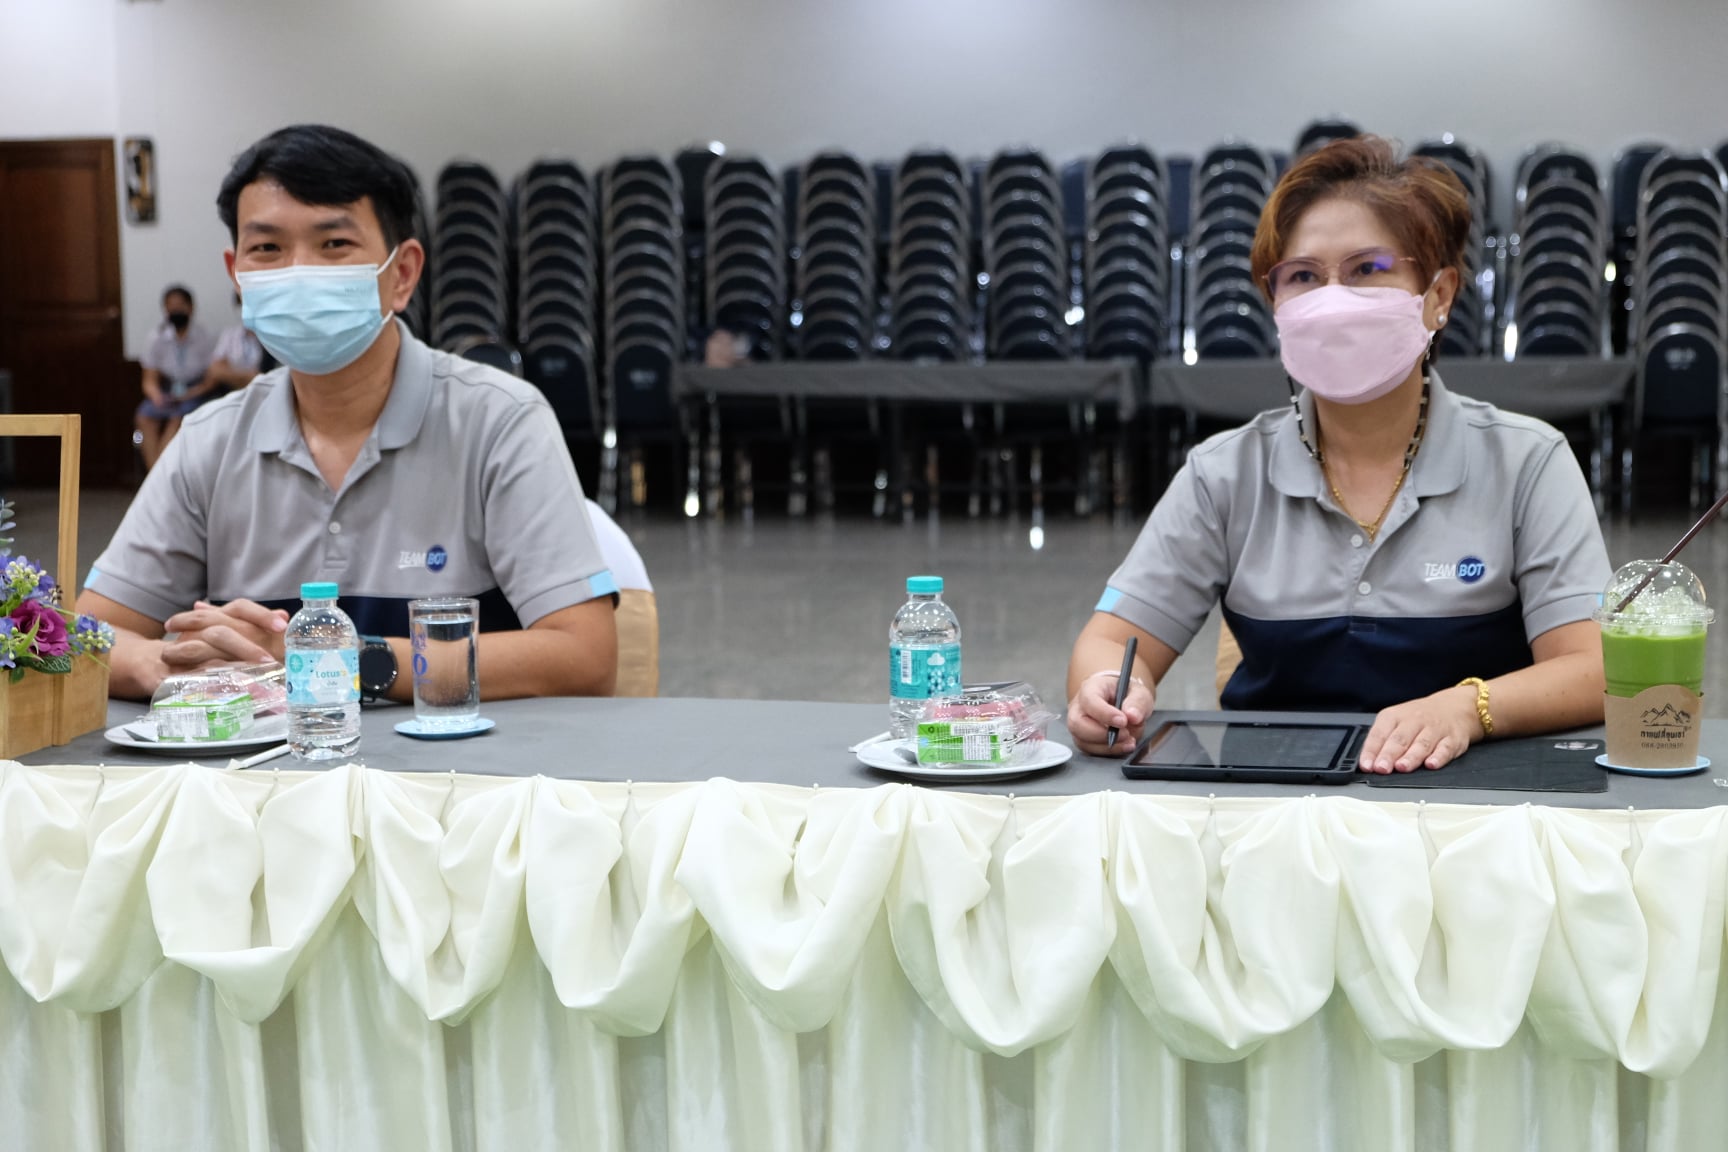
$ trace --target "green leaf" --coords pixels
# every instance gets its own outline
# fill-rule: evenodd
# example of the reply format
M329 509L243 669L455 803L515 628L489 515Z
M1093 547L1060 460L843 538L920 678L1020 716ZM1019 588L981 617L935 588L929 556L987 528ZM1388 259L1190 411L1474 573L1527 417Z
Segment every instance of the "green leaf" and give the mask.
M43 673L61 675L70 673L72 666L72 657L68 654L52 656L20 655L17 662L22 666L32 668Z
M10 670L9 679L9 683L18 683L24 678L25 668L15 666Z

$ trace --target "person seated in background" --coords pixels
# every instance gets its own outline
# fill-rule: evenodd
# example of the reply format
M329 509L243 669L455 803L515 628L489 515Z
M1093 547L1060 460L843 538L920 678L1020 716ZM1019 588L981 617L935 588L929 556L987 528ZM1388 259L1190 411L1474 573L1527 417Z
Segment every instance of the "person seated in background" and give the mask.
M1253 272L1273 309L1294 406L1209 439L1192 453L1160 501L1075 644L1069 669L1069 728L1080 748L1102 755L1111 725L1137 740L1154 705L1156 685L1218 602L1243 657L1221 693L1224 708L1376 712L1358 767L1375 773L1440 767L1485 736L1527 734L1601 722L1604 686L1601 648L1591 614L1611 572L1588 486L1564 437L1551 426L1449 393L1432 367L1436 339L1458 291L1471 214L1462 185L1442 163L1400 158L1386 140L1366 137L1332 143L1301 159L1283 176L1261 216L1252 251ZM1113 703L1126 640L1138 638L1133 684L1121 709Z
M215 345L207 331L194 322L194 300L190 290L178 284L166 288L162 300L164 318L141 358L143 401L136 410L135 425L146 470L154 467L167 444L178 431L183 417L208 399L211 387L206 385L206 374L214 358Z
M750 363L753 343L748 335L719 327L712 330L704 341L703 366L711 368L732 368Z
M194 413L152 471L90 576L77 608L117 627L110 690L117 697L148 699L165 676L223 662L281 660L285 625L303 581L333 581L372 654L369 667L409 667L407 604L428 596L476 596L480 603L479 679L485 699L611 693L616 675L615 584L597 546L582 491L551 408L537 389L494 369L432 350L393 317L406 308L425 265L425 249L415 234L419 187L406 165L350 133L323 126L295 126L271 134L240 155L223 183L216 204L233 242L225 261L242 297L244 323L284 366ZM409 700L412 676L379 674L369 693Z
M264 351L256 336L241 323L236 323L224 329L217 338L210 367L204 381L215 395L223 395L243 388L264 370ZM236 294L234 302L236 309L240 307L240 297Z

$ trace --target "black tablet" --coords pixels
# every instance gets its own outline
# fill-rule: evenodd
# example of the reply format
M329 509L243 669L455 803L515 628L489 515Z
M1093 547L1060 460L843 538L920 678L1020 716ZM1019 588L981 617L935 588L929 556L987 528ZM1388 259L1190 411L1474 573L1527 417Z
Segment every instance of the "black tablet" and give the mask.
M1124 763L1124 775L1137 779L1346 784L1356 777L1356 759L1364 732L1360 725L1344 723L1270 723L1227 721L1167 721L1146 736Z

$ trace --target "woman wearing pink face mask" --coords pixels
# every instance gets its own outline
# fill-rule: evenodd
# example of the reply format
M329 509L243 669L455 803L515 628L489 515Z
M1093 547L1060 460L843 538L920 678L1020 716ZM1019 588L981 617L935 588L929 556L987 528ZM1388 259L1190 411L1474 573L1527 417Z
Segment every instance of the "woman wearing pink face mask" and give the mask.
M1293 406L1212 438L1192 452L1109 585L1074 648L1069 671L1069 728L1082 750L1105 755L1107 727L1135 739L1154 706L1155 686L1219 601L1244 657L1221 694L1225 708L1377 712L1359 767L1376 773L1440 767L1486 736L1529 734L1601 721L1602 657L1591 613L1610 572L1589 489L1563 437L1553 427L1447 392L1434 365L1434 346L1458 288L1471 219L1464 190L1447 167L1418 158L1401 159L1383 139L1364 137L1331 144L1302 159L1284 176L1262 214L1253 249L1254 271L1274 310ZM1137 638L1134 682L1122 708L1114 707L1116 681L1128 638Z

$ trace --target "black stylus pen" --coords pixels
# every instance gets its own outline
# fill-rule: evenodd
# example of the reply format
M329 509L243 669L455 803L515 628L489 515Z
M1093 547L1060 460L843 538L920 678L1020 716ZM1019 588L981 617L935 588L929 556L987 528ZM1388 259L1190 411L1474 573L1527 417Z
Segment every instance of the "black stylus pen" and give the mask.
M1121 710L1129 690L1137 646L1137 637L1130 636L1127 641L1122 667L1118 679L1114 703L1116 709ZM1113 749L1118 737L1118 729L1112 726L1107 729L1107 747Z

